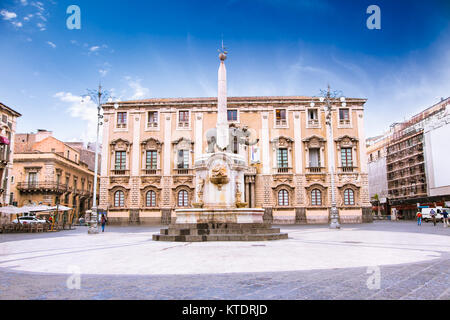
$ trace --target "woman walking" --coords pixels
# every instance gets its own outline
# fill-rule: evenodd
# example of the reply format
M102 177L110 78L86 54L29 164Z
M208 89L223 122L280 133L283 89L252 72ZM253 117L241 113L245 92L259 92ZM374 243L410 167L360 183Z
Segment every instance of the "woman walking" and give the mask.
M102 232L104 232L105 228L105 227L107 220L104 214L102 214L101 220Z

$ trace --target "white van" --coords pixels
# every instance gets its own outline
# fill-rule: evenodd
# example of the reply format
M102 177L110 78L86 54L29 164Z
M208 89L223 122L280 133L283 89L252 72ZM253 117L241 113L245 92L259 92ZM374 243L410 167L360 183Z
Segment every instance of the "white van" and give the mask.
M421 209L422 217L423 221L427 222L432 221L432 218L430 212L433 209L435 211L436 215L436 221L439 222L443 222L443 214L442 216L443 209L447 209L445 210L450 213L450 209L449 208L437 207L435 208L423 208Z

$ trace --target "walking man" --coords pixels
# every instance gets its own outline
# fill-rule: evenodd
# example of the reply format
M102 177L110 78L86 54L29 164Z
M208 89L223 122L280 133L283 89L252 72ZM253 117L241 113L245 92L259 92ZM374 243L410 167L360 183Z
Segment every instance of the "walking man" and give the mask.
M417 213L417 218L418 226L421 226L422 224L422 215L420 211L418 212Z
M443 220L445 229L447 227L448 227L449 224L448 219L448 211L447 213L446 209L444 209L442 215L443 213Z
M436 213L432 208L430 212L430 213L432 220L432 221L435 227L436 225Z
M105 227L107 220L104 214L102 214L101 220L102 232L104 232Z

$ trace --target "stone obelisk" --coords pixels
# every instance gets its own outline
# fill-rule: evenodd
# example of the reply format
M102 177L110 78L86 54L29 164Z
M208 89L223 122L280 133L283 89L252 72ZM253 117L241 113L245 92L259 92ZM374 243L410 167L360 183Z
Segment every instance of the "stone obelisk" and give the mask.
M226 69L224 61L227 59L226 52L223 49L219 56L220 62L220 66L218 72L218 103L217 126L217 144L218 148L222 150L228 147L229 141L229 129L227 115L227 84Z

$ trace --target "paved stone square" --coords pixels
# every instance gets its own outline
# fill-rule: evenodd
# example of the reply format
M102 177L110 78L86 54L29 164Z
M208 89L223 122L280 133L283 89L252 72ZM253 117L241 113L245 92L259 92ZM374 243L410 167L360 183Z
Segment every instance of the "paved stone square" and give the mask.
M443 228L442 223L434 227L430 222L419 227L413 222L378 221L372 224L344 225L341 231L331 230L326 226L281 226L281 231L289 233L289 240L255 242L170 243L152 241L152 235L159 231L159 227L109 227L105 233L97 235L88 235L86 227L79 227L75 230L56 233L32 234L0 234L0 299L256 299L450 299L450 253L449 242L450 228ZM80 289L69 289L67 282L77 278L79 273ZM373 279L379 274L379 290Z

